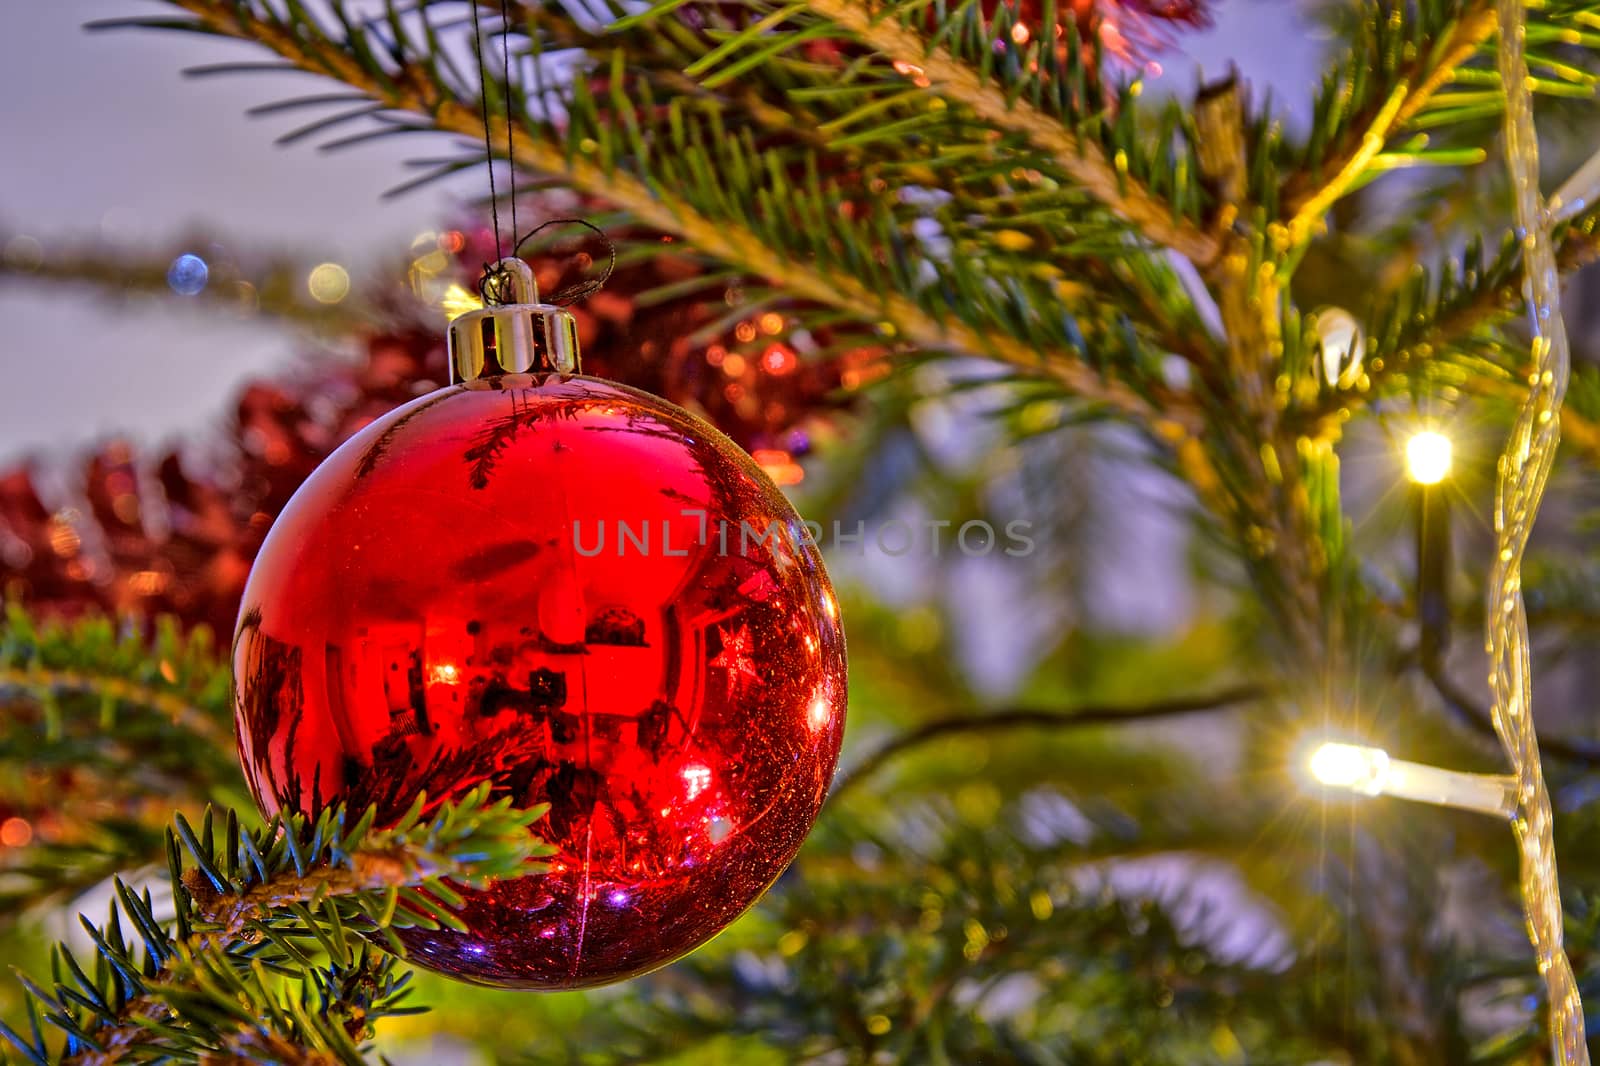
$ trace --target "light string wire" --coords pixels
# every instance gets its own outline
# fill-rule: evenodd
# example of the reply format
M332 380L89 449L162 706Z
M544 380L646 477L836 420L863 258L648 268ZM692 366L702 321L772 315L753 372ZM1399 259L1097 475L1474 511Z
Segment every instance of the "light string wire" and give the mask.
M480 78L480 104L484 135L485 156L490 188L490 202L497 260L503 256L503 246L498 215L498 197L495 180L488 97L488 77L484 54L484 40L481 27L477 0L469 0L475 54Z
M1547 992L1553 1059L1562 1066L1589 1066L1583 1009L1575 977L1563 945L1563 918L1552 832L1552 806L1542 771L1532 714L1530 644L1521 580L1522 561L1559 444L1560 410L1569 379L1570 353L1560 311L1559 274L1539 188L1539 152L1525 52L1525 0L1497 0L1500 35L1497 62L1505 93L1504 144L1524 262L1523 290L1532 338L1529 389L1498 462L1495 511L1496 553L1490 576L1486 625L1495 730L1512 765L1518 805L1512 822L1519 847L1520 885L1528 933Z

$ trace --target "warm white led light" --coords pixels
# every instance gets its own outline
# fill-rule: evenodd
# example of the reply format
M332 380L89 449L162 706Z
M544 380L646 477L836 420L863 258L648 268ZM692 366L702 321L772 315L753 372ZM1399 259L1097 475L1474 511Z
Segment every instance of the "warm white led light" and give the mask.
M1382 795L1509 818L1516 807L1515 780L1507 775L1482 774L1454 771L1390 757L1383 749L1340 742L1325 742L1316 748L1307 763L1311 777L1320 784L1371 796Z
M1382 749L1337 742L1328 742L1319 746L1311 756L1309 766L1313 778L1321 784L1374 795L1381 793L1388 774L1390 759Z
M1435 431L1428 430L1415 433L1406 441L1405 458L1407 475L1412 482L1423 485L1432 485L1440 483L1450 474L1453 458L1453 445L1448 437Z

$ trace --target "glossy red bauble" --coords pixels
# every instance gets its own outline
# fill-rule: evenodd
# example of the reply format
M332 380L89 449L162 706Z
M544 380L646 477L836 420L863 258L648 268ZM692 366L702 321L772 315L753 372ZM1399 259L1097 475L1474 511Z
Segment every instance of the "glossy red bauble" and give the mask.
M400 933L414 962L467 980L514 987L568 989L622 979L658 967L708 940L756 900L792 860L823 802L835 765L845 718L845 652L836 603L821 561L791 506L739 447L682 409L623 386L581 377L534 374L496 377L439 390L377 420L338 449L299 490L265 540L245 591L234 649L238 738L245 773L263 810L311 810L333 801L378 806L379 822L399 817L420 791L444 801L485 781L523 806L552 805L533 831L558 848L549 870L463 893L466 932L409 930Z

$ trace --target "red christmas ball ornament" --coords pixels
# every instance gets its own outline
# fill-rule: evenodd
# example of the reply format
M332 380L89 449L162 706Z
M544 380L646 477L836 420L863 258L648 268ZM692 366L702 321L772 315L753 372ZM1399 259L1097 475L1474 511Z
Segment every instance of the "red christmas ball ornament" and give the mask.
M577 355L570 314L537 301L525 265L506 260L520 287L516 302L463 316L451 325L452 357L464 381L393 410L344 443L301 487L265 539L244 593L233 653L239 753L261 809L312 811L329 802L377 806L380 824L399 818L423 789L432 802L455 798L484 782L519 805L551 804L532 831L557 848L547 870L462 893L461 930L400 930L413 962L466 980L509 987L568 990L651 971L704 943L751 905L791 862L819 811L835 767L846 715L845 649L836 601L819 556L792 507L749 457L711 426L665 401L623 386L568 373Z

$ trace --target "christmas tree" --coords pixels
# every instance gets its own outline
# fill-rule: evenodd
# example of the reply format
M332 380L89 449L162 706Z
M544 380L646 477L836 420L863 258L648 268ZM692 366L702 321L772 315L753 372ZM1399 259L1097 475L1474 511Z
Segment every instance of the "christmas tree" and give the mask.
M1304 30L1329 39L1332 63L1288 109L1231 75L1167 96L1149 88L1156 59L1213 14L1200 0L639 3L171 0L99 29L195 32L238 41L239 61L200 72L305 71L307 93L262 108L306 118L288 137L354 147L381 137L433 138L403 188L497 165L493 202L447 221L352 312L341 278L267 260L193 266L133 249L5 247L7 277L188 293L320 328L363 353L246 386L208 461L107 444L54 487L30 465L0 473L0 888L4 953L22 975L0 993L7 1056L19 1062L360 1062L423 1056L511 1062L1350 1063L1588 1063L1580 994L1600 981L1598 739L1585 714L1600 583L1590 535L1600 439L1600 373L1560 318L1560 281L1596 257L1600 166L1577 153L1599 127L1600 3L1584 0L1343 0L1304 5ZM300 716L299 666L240 596L274 519L342 442L451 380L444 323L493 299L500 257L522 256L583 345L585 372L661 395L716 424L795 500L829 561L850 646L849 735L809 840L763 900L707 946L656 972L601 991L506 992L449 981L416 945L446 942L481 891L558 881L577 802L596 841L605 786L581 775L524 771L528 752L494 745L502 770L466 788L441 756L421 786L377 760L337 771L378 775L360 803L320 777L276 798L257 813L232 738L235 703ZM500 657L522 662L656 640L626 611L579 619L569 638L541 620ZM759 631L704 624L702 654L729 695L793 679L790 662L747 659ZM456 666L395 661L392 755L432 732L427 684L456 685ZM519 722L568 697L550 671L496 697ZM666 700L625 724L639 739L697 728ZM469 453L482 480L526 429L514 418ZM275 742L241 711L246 752ZM464 587L507 561L486 545ZM605 234L560 227L521 231L577 215ZM708 618L734 592L700 589ZM813 732L838 728L821 695ZM364 465L404 460L369 446ZM740 596L768 595L741 571Z

